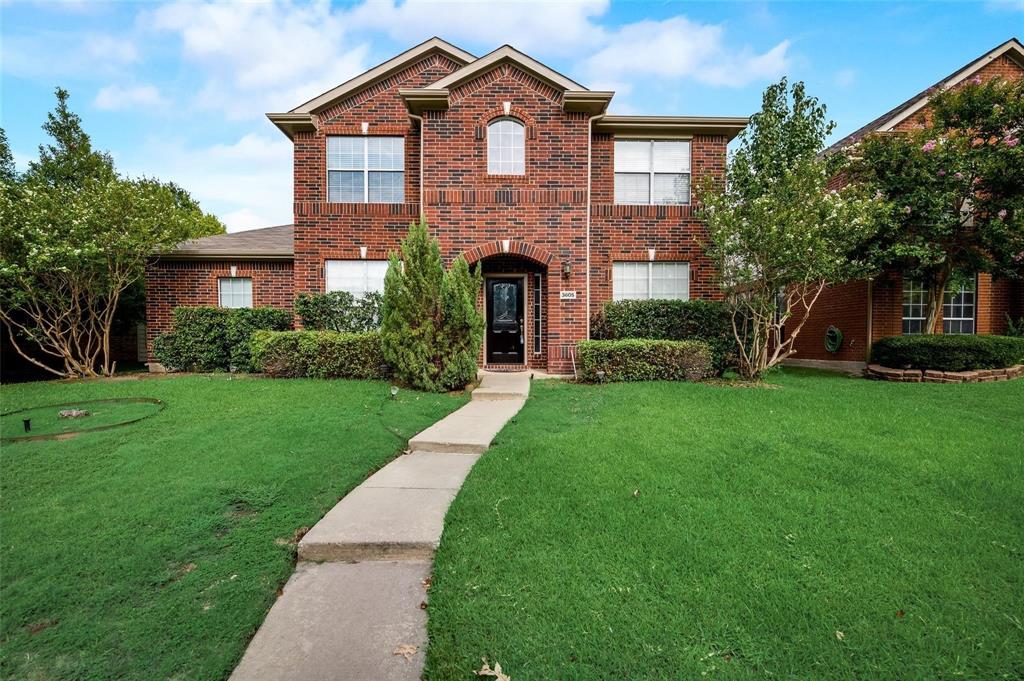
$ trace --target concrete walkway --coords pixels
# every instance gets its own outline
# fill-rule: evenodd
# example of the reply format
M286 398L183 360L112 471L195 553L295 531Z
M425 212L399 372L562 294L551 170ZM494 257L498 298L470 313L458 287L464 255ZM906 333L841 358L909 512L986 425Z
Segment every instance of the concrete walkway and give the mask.
M397 458L348 494L311 529L299 543L297 568L251 643L230 681L415 681L420 678L427 639L425 601L433 554L439 542L447 509L476 460L489 447L494 437L524 404L529 391L530 373L484 374L469 403L409 440L409 453Z

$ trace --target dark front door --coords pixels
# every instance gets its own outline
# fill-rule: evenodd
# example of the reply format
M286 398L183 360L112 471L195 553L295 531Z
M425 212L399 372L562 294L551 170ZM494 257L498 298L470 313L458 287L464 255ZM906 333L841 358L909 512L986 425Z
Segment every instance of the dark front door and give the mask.
M487 337L487 362L495 364L521 364L524 360L524 307L522 278L489 278L486 285Z

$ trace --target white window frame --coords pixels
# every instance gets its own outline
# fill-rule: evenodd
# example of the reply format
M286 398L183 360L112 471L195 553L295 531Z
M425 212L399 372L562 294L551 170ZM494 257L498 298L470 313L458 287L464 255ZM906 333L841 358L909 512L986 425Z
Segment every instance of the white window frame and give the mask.
M929 293L921 281L904 278L901 305L901 335L918 335L924 332L924 328L927 322L927 313Z
M251 277L218 277L218 306L223 308L234 309L253 308L253 290ZM230 284L233 286L237 283L241 284L241 291L235 291L233 290L225 292L225 284ZM230 302L234 302L231 298L241 297L241 305L229 304L225 304L225 296L227 296Z
M361 172L363 176L363 199L362 203L367 204L403 203L405 199L405 153L405 136L351 135L328 135L325 143L327 152L325 155L327 200L331 202L330 193L331 183L330 179L332 171L353 173ZM400 140L402 148L402 169L369 169L369 142L370 138L381 139ZM331 167L329 148L331 138L339 138L362 139L363 161L362 168L353 168ZM402 200L395 202L371 202L369 198L371 173L401 174Z
M374 292L383 293L384 276L386 276L388 260L348 259L331 259L324 262L324 289L327 293L342 290L347 292L358 298L363 296L367 293ZM358 289L344 287L332 284L332 276L331 271L333 267L343 267L347 265L359 265L363 264L362 281L362 286ZM383 264L383 276L371 278L371 264L375 265L374 269L379 269L380 264ZM343 278L339 271L334 280ZM379 281L379 288L376 286Z
M660 138L641 139L619 138L613 142L648 143L648 168L647 172L639 171L621 171L617 169L618 158L616 154L613 170L613 195L615 195L615 179L621 175L648 175L648 200L644 203L621 203L613 196L614 202L618 205L690 205L692 198L692 139L670 139ZM654 151L656 143L674 143L685 144L687 148L687 171L678 173L655 172ZM685 175L687 180L686 200L677 202L655 202L655 179L657 175Z
M525 156L526 126L523 121L511 116L502 116L489 122L487 126L487 171L489 175L507 175L512 176L525 175ZM512 147L492 146L492 131L495 131L496 141L500 141L503 136L498 131L498 126L503 123L511 123L518 128L518 138L521 143L521 166L517 166L515 155L517 149L515 142L517 138L514 132L511 136L513 142ZM491 155L492 149L498 150L509 147L512 156L511 165L507 167L500 158L495 162L496 166L492 170L492 162Z
M962 285L955 291L945 291L943 306L943 333L953 335L972 335L976 333L977 295L977 282L975 277L971 282L970 287ZM968 293L971 295L970 304L966 303L962 300L957 304L956 296L961 296ZM964 322L970 322L970 331L963 331ZM971 310L971 316L962 316L967 307ZM961 316L954 316L953 312L958 308ZM952 330L955 324L957 330Z
M612 265L612 278L613 300L648 300L652 299L665 300L690 300L690 263L686 261L614 261ZM635 269L642 265L646 265L646 295L639 297L631 295L624 295L616 289L616 269L622 265L628 265ZM671 266L680 266L685 275L682 279L684 284L683 289L679 295L665 296L654 296L655 270L660 267Z

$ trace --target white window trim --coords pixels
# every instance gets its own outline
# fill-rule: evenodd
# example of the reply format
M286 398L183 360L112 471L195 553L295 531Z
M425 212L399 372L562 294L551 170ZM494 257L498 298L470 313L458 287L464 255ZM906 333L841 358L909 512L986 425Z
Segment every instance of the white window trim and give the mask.
M621 260L612 262L612 280L613 300L690 300L690 292L691 270L689 261L630 261ZM617 263L645 264L647 272L647 293L646 298L616 298L614 292L614 270ZM686 273L685 284L685 295L681 298L662 298L653 296L654 266L658 264L671 264L684 265Z
M648 165L649 169L646 174L648 175L648 202L636 204L630 203L615 204L620 205L690 205L692 200L692 140L686 140L665 138L625 139L620 141L641 142L648 142ZM657 173L654 169L654 148L656 142L687 142L689 169L686 173ZM655 175L686 175L688 179L687 196L686 201L677 203L655 203L654 199L655 185ZM620 171L615 170L613 161L613 195L614 193L614 176L619 174L626 175L642 175L646 173L635 171Z
M330 203L330 175L331 171L340 172L363 172L363 199L362 203L367 204L371 203L369 199L369 172L382 173L402 173L404 182L405 166L405 157L404 136L390 135L383 136L357 135L328 135L327 138L337 137L360 138L363 143L363 165L362 169L354 168L330 168L330 153L325 154L326 180L327 198ZM403 166L402 170L393 170L369 169L368 140L372 137L382 137L402 140ZM372 202L377 203L388 204L393 202ZM403 202L405 197L403 188Z
M924 332L927 321L928 293L921 282L910 279L904 278L903 283L903 288L901 300L901 335L919 335ZM907 292L912 290L918 292L924 291L923 303L921 305L921 316L907 316L904 311ZM904 323L908 321L920 321L921 327L920 331L903 331Z
M955 317L946 315L947 306L952 308L952 300L948 303L943 299L943 333L951 335L973 335L977 333L977 281L975 277L973 281L973 285L969 291L973 296L972 302L970 306L972 311L972 316L968 317ZM964 321L971 321L972 333L956 332L952 332L946 331L946 322L960 322L961 328ZM962 286L954 291L946 291L945 296L951 298L969 290Z
M239 277L218 277L217 281L218 303L218 307L229 309L250 309L254 307L254 297L253 286L251 277ZM224 293L223 286L225 282L244 282L249 281L249 296L248 305L230 306L224 304ZM242 294L244 304L244 290Z
M526 124L521 120L512 116L505 115L494 119L487 124L486 133L486 139L487 147L486 151L487 175L506 176L521 176L525 175L526 161ZM494 126L506 121L511 122L519 126L522 132L523 148L523 168L521 172L503 172L492 172L490 163L491 145L491 131ZM515 164L513 155L513 168Z

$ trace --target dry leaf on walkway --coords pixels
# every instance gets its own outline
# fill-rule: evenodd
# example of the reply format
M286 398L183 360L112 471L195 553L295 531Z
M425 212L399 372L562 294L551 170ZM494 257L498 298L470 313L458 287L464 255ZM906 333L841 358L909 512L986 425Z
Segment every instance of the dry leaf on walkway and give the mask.
M401 644L393 651L393 655L399 655L404 657L406 661L410 661L412 657L417 653L418 649L417 645L407 644Z
M511 678L507 675L503 673L500 663L496 663L493 669L492 669L487 661L486 657L482 658L483 664L482 668L478 671L475 672L477 676L485 677L492 677L496 679L496 681L511 681Z

